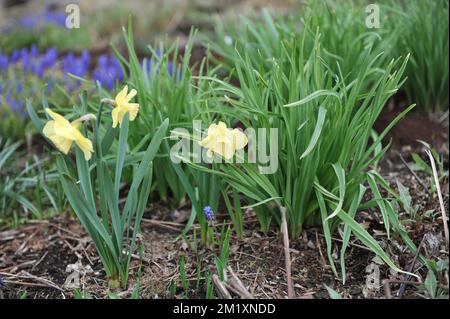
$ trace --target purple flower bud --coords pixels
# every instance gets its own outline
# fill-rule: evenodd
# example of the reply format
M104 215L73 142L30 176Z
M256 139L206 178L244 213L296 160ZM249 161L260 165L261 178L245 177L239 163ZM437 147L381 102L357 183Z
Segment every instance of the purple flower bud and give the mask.
M48 92L50 94L52 92L54 83L51 81L50 80L47 84Z
M110 90L114 88L116 82L123 80L123 73L118 60L113 56L111 56L104 54L99 57L97 65L93 72L93 76L92 76L94 80L99 82L104 87Z
M37 44L33 44L31 47L30 51L30 55L33 57L37 57L38 53L38 49L36 45Z
M211 207L210 206L206 206L205 208L204 206L203 212L205 216L208 221L211 221L215 219L215 216L213 211Z
M108 56L106 54L102 54L98 59L98 63L100 67L106 68L108 64Z
M23 87L22 83L18 82L16 85L16 92L17 94L21 94L23 91Z
M8 91L6 94L5 99L8 104L11 104L12 102L12 96L10 92Z
M19 101L18 101L15 99L13 99L11 103L11 109L14 113L18 113L20 110L20 105Z
M174 63L170 62L168 64L168 73L171 77L173 73L173 64Z
M52 48L47 49L46 53L41 58L41 62L40 60L41 66L44 70L45 69L52 67L56 62L58 57L58 53L56 48L52 47Z
M6 70L9 66L9 60L8 56L0 53L0 70Z
M90 60L90 54L88 50L86 49L85 48L82 52L81 58L82 58L83 63L87 66L89 66Z
M11 56L11 60L14 64L15 63L20 59L20 51L18 50L14 50Z

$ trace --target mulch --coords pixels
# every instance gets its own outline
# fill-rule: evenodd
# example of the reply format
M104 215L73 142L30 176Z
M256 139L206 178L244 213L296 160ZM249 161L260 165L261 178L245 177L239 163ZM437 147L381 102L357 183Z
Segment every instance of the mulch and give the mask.
M46 220L33 220L17 229L0 230L0 272L6 284L0 291L0 298L73 298L75 286L96 298L108 298L108 285L101 264L94 247L76 218L66 214ZM201 253L195 254L192 244L192 233L187 236L187 241L176 240L184 226L183 217L187 212L170 209L168 203L149 204L142 226L142 233L138 240L143 244L143 256L133 256L128 289L115 291L120 297L129 298L137 282L141 285L141 298L182 298L183 292L179 272L179 261L182 254L186 261L185 269L190 286L188 294L189 298L204 298L206 289L203 283L197 287L196 263L201 262L204 269L215 271L214 256L219 253L217 248L199 248ZM329 298L325 285L333 288L346 298L393 298L398 291L404 276L393 272L375 258L374 254L362 247L356 239L351 241L346 257L347 280L345 286L333 273L328 262L321 228L309 228L296 240L291 240L292 275L296 299ZM254 214L250 211L245 214L245 229L243 238L232 237L229 265L253 298L287 298L287 287L284 260L282 235L274 228L266 234L260 232ZM424 215L426 211L439 209L437 198L428 195L399 160L397 154L393 152L382 162L386 177L392 184L397 177L410 191L415 204L419 205L415 223L406 223L411 216L400 215L416 244L428 236L438 241L439 246L433 257L449 258L443 247L442 223ZM378 211L361 212L358 222L367 227L401 269L408 269L414 257L397 237L386 240ZM425 298L415 286L408 286L403 298ZM79 280L74 287L67 278L74 272L69 269L78 263ZM340 244L337 234L333 250L337 266ZM448 179L443 190L445 205L448 210ZM224 216L218 215L217 232L222 223L229 223ZM414 270L423 276L427 274L422 267ZM172 285L176 286L175 295L170 290ZM427 176L420 176L428 183Z

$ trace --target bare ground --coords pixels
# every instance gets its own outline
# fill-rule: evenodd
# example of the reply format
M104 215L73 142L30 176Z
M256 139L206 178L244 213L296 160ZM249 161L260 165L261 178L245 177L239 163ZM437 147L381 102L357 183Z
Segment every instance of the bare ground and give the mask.
M6 283L0 294L4 298L74 298L73 288L68 288L65 284L67 278L73 271L65 272L68 265L81 262L79 288L96 298L108 297L107 281L94 247L75 218L65 215L48 220L31 221L26 225L17 229L0 231L0 272ZM202 268L215 272L214 255L219 253L218 248L210 249L201 248L196 256L192 246L192 233L188 237L188 241L176 240L183 226L179 216L186 212L169 209L166 203L158 203L150 205L143 222L140 240L144 247L142 256L134 256L132 263L128 289L116 291L119 296L129 298L138 279L141 287L141 298L181 298L182 292L179 271L180 256L185 255L187 279L191 284L188 294L190 298L205 298L204 280L197 288L196 266L199 261L203 264ZM373 253L362 247L358 241L352 240L346 256L347 281L345 285L333 275L326 256L325 245L321 229L308 228L299 239L291 241L292 273L296 298L329 298L324 284L333 288L346 298L394 298L400 287L399 283L388 284L385 280L400 281L406 279L403 275L393 272L378 262ZM287 294L282 237L276 229L264 234L259 231L255 216L249 211L245 217L245 232L243 238L232 237L229 264L254 298L286 298ZM425 237L425 251L430 258L449 258L443 244L442 221L439 216L439 204L436 196L432 196L418 183L417 178L428 186L429 177L424 174L413 176L394 149L382 163L382 171L392 185L397 178L409 189L414 203L418 207L416 216L408 216L403 211L400 215L417 246ZM401 269L409 269L414 257L398 238L386 240L379 212L375 209L359 214L359 222L366 227L389 253ZM423 291L409 285L403 298L424 298ZM449 194L448 178L442 183L445 206L448 211ZM337 265L340 245L338 234L334 249ZM426 269L416 266L413 271L422 276L426 275ZM224 216L219 215L217 225L227 222ZM172 284L177 287L173 296L170 288ZM424 212L435 211L430 215ZM379 271L379 281L376 275Z

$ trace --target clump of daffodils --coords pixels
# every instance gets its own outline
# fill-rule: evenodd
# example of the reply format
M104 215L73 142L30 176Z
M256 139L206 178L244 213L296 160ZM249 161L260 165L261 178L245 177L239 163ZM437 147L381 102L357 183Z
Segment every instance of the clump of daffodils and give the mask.
M207 132L207 137L198 143L203 147L208 148L207 156L212 157L214 153L219 155L223 157L228 160L232 158L237 150L243 149L248 143L248 139L246 135L238 129L234 129L228 128L224 122L220 122L217 124L211 124Z
M46 123L43 129L43 135L50 139L57 149L66 155L68 154L73 143L75 143L83 152L85 160L90 160L94 151L92 143L89 139L83 136L79 129L81 125L84 121L92 120L96 118L93 114L87 114L74 121L70 122L61 115L47 108L45 109L46 113L53 119ZM135 103L130 103L130 101L138 92L133 88L128 94L128 86L125 86L117 95L114 100L105 100L114 106L114 108L111 113L113 122L112 126L115 128L118 123L121 124L126 113L129 113L129 118L131 122L136 118L139 110L139 104Z

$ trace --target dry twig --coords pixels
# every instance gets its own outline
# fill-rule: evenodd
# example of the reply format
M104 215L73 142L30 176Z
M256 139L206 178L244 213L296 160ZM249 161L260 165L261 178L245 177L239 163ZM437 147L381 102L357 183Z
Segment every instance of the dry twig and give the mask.
M291 274L291 262L289 246L289 239L286 216L286 208L282 207L280 207L281 217L282 218L281 229L283 234L283 238L285 257L285 264L287 281L288 291L288 298L292 299L293 297L294 299L294 291L292 279Z
M399 292L398 290L397 297L401 300L406 289L407 285L410 281L411 280L411 276L407 274L406 278L400 287ZM423 238L420 243L418 247L409 270L407 271L411 273L414 271L414 267L421 250L422 246L423 246L424 238Z
M431 164L434 178L438 195L442 216L443 224L447 251L449 248L449 234L447 218L444 205L442 194L441 190L437 171L435 163L434 158L430 150L427 150L426 152L430 159Z
M214 283L216 287L216 290L220 296L224 299L232 299L231 295L225 286L221 281L219 277L215 274L213 274L212 278Z
M230 266L228 266L227 269L231 276L232 277L228 279L230 285L234 287L238 291L241 298L248 299L254 299L254 298L247 289L242 282L237 276Z

